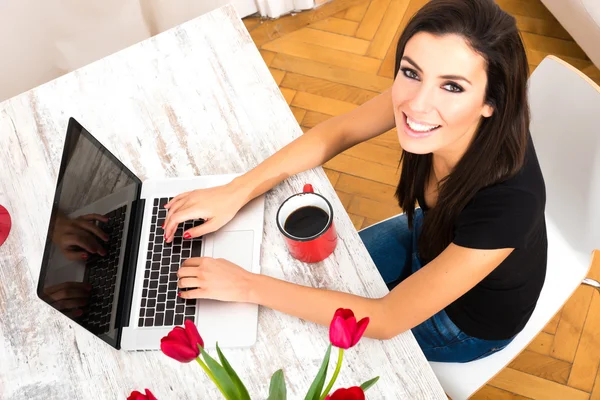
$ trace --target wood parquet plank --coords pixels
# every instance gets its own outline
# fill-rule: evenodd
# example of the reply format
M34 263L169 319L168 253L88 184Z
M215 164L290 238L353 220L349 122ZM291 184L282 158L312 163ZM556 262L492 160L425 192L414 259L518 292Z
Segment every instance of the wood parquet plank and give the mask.
M333 33L350 36L354 36L358 27L358 23L357 22L335 17L330 17L312 24L308 26L313 29L321 30Z
M331 184L331 185L335 187L340 177L341 173L337 171L335 171L325 168L323 168Z
M360 105L380 94L379 93L333 82L326 80L288 72L280 86L296 90L355 104Z
M399 206L382 203L362 197L354 196L348 208L348 212L364 216L370 219L374 219L380 221L391 217L400 214L402 211Z
M354 70L374 74L378 71L381 61L375 58L368 57L324 47L320 45L308 43L296 40L294 36L288 36L273 41L263 46L264 49L274 52L307 59Z
M318 124L332 117L331 116L331 115L324 114L313 111L307 111L307 112L301 124L304 127L308 128L312 128Z
M527 348L527 350L535 352L542 355L546 355L546 356L550 355L551 348L554 340L554 335L544 332L540 332L529 345Z
M496 3L505 11L513 15L532 16L550 21L556 21L555 17L550 12L540 1L536 0L532 1L528 0L495 0Z
M261 49L259 51L266 65L269 67L271 64L276 55L276 53L269 51Z
M376 33L390 3L390 0L372 0L360 24L356 33L356 37L367 40L372 40Z
M292 102L297 93L296 91L291 89L285 88L280 88L281 91L288 105L290 105Z
M393 80L387 78L362 72L334 66L283 54L277 54L272 64L272 67L279 69L304 75L323 79L360 88L371 91L382 92L391 87Z
M410 19L420 8L428 2L428 0L411 0L408 7L405 12L401 23L392 41L392 44L388 50L378 74L383 77L393 78L395 61L396 45L402 32Z
M290 106L290 108L294 116L298 123L300 125L305 116L307 112L305 109L298 108L296 107Z
M472 396L470 400L526 400L530 399L530 398L519 395L500 389L496 388L492 386L486 385Z
M575 292L573 296L568 300L563 309L561 317L557 329L550 356L572 363L577 349L591 300L593 289L589 287L580 286Z
M600 293L594 290L590 306L577 350L568 382L569 386L586 391L591 392L593 388L596 375L600 362Z
M569 374L571 371L571 364L567 362L534 352L525 350L509 364L509 367L541 378L563 384L566 384L569 378Z
M334 116L347 113L359 106L353 104L319 96L304 92L298 92L292 103L293 106L320 113Z
M334 188L343 192L352 193L358 196L373 200L390 205L397 205L398 203L394 196L396 188L395 186L386 184L346 174L341 174Z
M535 399L552 399L589 400L589 393L534 376L511 368L505 368L490 381L490 385L510 392Z
M277 85L280 85L284 77L285 73L285 71L273 68L269 68L270 71Z
M313 23L329 17L341 11L346 10L350 7L364 3L366 0L336 0L327 3L315 9L295 14L286 15L276 19L264 21L263 23L253 29L250 34L256 46L260 48L264 44L281 37L291 32L294 32Z
M307 27L291 33L282 38L277 40L278 42L284 40L289 41L302 42L317 45L328 49L337 50L358 55L365 55L370 44L370 41L357 38L309 28ZM268 49L268 44L266 44L261 47Z
M387 52L402 21L403 17L410 2L409 0L392 0L385 15L384 16L367 52L367 56L383 59Z
M324 167L344 173L383 183L390 185L397 185L399 178L399 174L395 168L349 156L345 154L340 154L325 163Z
M350 156L395 168L399 167L400 151L395 149L376 145L368 141L358 144L342 153Z
M599 369L596 376L594 387L591 394L590 399L591 400L600 400L600 369Z
M517 26L520 31L532 33L544 36L567 40L572 40L572 38L566 30L556 21L551 21L546 19L542 19L529 16L515 15Z
M561 317L562 311L561 309L550 321L544 328L542 331L555 336L557 328Z
M585 60L589 59L580 47L573 41L547 37L527 32L520 32L525 46L529 49L545 52L550 54L554 54L560 57L565 56Z
M356 230L360 230L365 219L365 217L363 216L350 213L348 213L349 216Z
M357 22L361 22L365 15L369 6L370 1L364 1L361 3L350 7L346 10L344 18L348 20Z
M348 208L354 196L353 194L349 194L344 192L336 191L336 193L338 196L342 204L348 213Z

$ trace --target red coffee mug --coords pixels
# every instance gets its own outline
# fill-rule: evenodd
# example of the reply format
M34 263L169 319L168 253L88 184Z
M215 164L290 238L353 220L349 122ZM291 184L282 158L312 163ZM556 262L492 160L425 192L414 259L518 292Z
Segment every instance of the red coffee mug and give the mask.
M303 193L298 193L286 199L281 205L277 213L277 225L284 237L289 251L294 258L307 263L313 263L321 261L328 257L334 250L337 244L337 235L333 221L333 209L329 201L321 195L314 192L312 185L306 184L303 189ZM311 206L319 208L327 214L328 218L327 222L319 232L307 237L298 237L286 231L285 227L287 219L294 211L306 206Z

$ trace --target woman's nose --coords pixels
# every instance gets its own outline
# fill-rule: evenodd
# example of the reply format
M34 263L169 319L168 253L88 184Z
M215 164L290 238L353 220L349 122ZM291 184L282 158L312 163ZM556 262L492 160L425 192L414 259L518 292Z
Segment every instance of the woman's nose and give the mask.
M425 114L429 113L431 111L433 102L433 91L429 88L424 85L420 85L420 87L414 93L412 98L409 103L409 107L414 113Z

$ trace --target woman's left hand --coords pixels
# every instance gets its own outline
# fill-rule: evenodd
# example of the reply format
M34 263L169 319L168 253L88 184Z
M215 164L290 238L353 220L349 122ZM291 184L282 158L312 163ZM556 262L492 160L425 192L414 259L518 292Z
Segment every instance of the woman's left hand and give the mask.
M182 265L177 273L179 278L178 285L179 288L188 288L188 290L179 292L182 298L203 298L223 301L240 302L248 302L250 288L253 274L233 263L224 259L217 259L208 257L188 258Z

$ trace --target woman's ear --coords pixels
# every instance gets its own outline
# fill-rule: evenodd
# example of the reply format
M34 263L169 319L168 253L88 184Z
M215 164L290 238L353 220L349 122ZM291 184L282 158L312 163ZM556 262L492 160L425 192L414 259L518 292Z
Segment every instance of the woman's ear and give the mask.
M486 118L487 118L491 117L494 111L494 107L488 104L484 104L482 111L482 116Z

